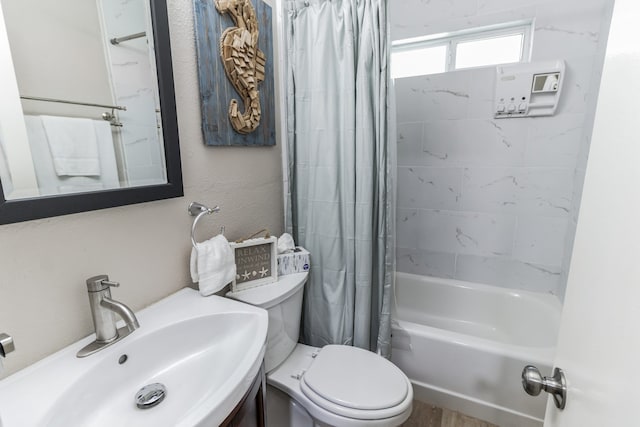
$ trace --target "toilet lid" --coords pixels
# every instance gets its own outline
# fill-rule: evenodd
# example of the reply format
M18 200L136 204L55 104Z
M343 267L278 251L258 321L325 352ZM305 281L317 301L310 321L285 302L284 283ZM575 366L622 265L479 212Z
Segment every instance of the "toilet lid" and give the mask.
M324 407L322 400L344 407L359 410L380 410L395 407L406 399L408 392L408 382L403 372L389 361L374 353L355 347L339 345L330 345L323 347L309 368L304 374L301 380L306 387L301 387L305 395L313 402Z

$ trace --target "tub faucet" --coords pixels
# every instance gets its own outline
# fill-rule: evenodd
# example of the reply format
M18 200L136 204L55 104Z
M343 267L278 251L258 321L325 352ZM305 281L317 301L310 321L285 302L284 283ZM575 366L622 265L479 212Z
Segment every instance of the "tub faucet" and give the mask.
M79 358L88 356L122 339L139 327L139 324L135 315L127 306L120 302L111 299L111 294L110 287L118 287L120 283L109 281L108 275L97 275L86 280L92 316L95 329L96 340L86 346L76 354ZM114 314L116 314L124 320L125 326L117 329Z

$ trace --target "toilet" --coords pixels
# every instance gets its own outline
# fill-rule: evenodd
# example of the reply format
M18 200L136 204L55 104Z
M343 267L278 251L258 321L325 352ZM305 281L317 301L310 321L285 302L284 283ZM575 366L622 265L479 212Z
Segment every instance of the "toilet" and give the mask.
M328 426L343 427L377 426L384 427L398 426L408 419L412 409L413 391L410 381L403 372L389 361L372 352L351 346L339 345L330 345L320 348L298 344L303 292L308 276L307 272L282 276L274 283L240 291L227 293L226 297L266 309L269 316L268 332L264 362L267 380L267 422L269 426L286 427Z

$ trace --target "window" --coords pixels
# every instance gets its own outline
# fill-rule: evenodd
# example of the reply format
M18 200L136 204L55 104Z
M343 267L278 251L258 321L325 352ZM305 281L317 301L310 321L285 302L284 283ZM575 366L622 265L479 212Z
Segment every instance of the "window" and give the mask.
M417 38L393 41L391 57L391 78L399 78L438 73L461 69L527 61L529 57L531 38L531 22L520 22L496 26L477 28L451 33L435 35Z
M447 49L446 45L434 46L420 47L410 50L403 50L392 53L391 71L392 77L397 78L408 77L418 75L441 73L446 71L447 53Z

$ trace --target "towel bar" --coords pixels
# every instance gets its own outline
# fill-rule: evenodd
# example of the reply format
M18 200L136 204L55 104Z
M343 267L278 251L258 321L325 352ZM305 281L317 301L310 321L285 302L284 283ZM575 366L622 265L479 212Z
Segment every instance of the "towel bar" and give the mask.
M215 206L214 208L210 208L204 205L197 202L193 202L189 204L188 210L189 214L196 217L192 225L191 230L191 240L193 247L197 249L197 243L195 239L195 232L196 226L198 222L204 215L208 215L220 211L220 206ZM221 232L224 233L224 227L222 227Z

